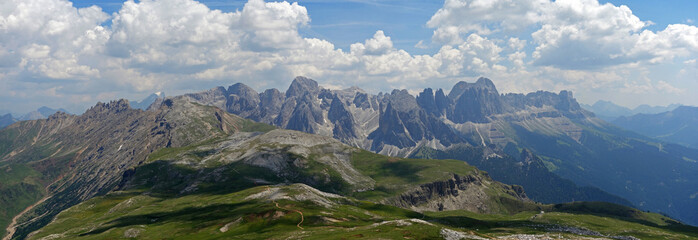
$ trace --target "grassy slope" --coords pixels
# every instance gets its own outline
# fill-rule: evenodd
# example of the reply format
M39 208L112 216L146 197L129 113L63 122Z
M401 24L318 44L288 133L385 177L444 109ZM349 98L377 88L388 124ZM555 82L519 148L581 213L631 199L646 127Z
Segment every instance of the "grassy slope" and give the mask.
M356 197L363 198L370 200L375 200L401 193L409 188L418 185L446 179L450 178L453 173L461 175L466 175L477 174L476 169L462 162L445 160L433 161L417 159L407 159L390 157L373 153L364 150L360 150L353 154L352 165L360 172L376 181L376 190L356 194Z
M279 209L270 200L245 200L247 196L267 190L266 186L257 186L243 178L235 177L245 175L260 177L268 175L263 169L238 165L223 173L231 177L226 181L211 185L203 184L197 192L186 194L178 193L198 172L186 167L174 170L165 160L184 154L198 155L205 143L189 147L166 149L153 153L145 171L137 171L135 178L143 180L140 186L126 191L116 192L84 202L59 214L55 220L31 238L36 239L47 236L75 239L114 239L135 234L144 239L216 239L233 237L243 239L285 239L290 237L308 239L347 238L411 238L415 239L438 238L442 227L467 232L473 231L480 236L500 236L519 233L534 234L546 233L559 226L581 227L607 235L629 235L650 239L683 239L698 238L698 229L681 225L661 215L646 213L622 206L604 203L582 203L551 205L536 205L537 209L546 210L545 214L537 216L539 210L527 212L525 207L517 208L508 201L496 203L502 206L514 206L502 210L511 214L486 215L463 211L428 212L424 214L394 207L371 203L365 200L378 200L395 195L420 184L447 179L454 173L462 175L485 173L460 161L392 158L364 151L355 152L351 161L358 171L376 180L376 190L352 194L355 198L333 200L337 205L327 208L308 201L276 200L285 209ZM377 224L386 221L412 218L427 220L430 224L416 223L404 226L394 224ZM302 218L292 210L301 210L304 214L303 230L295 226ZM224 233L220 229L227 225L230 229ZM283 188L287 192L294 191L289 186ZM575 236L563 231L562 236ZM500 194L506 199L507 194Z
M138 177L145 179L151 174L156 181L147 183L149 188L155 187L157 193L174 194L186 187L187 182L216 171L221 171L229 177L221 182L214 182L203 180L199 187L201 191L234 191L255 185L247 177L252 177L276 183L288 181L305 183L324 191L349 195L362 200L379 201L389 197L393 197L424 184L451 179L454 173L463 176L472 175L484 179L489 179L485 172L479 170L462 161L450 160L410 159L389 157L362 150L355 149L351 159L353 167L362 174L373 179L376 183L373 191L352 192L352 187L342 179L340 175L331 168L315 160L323 154L321 150L309 155L305 162L303 167L297 167L291 164L287 172L293 172L293 177L281 179L263 168L256 167L237 162L227 164L223 166L212 161L208 161L206 168L196 169L176 164L171 164L175 159L183 157L194 158L200 161L204 157L219 157L228 150L218 153L213 150L217 144L225 139L215 139L204 143L178 148L165 148L153 153L149 158L149 164L142 167ZM505 189L503 185L495 183L486 186L487 194L493 198L489 208L497 212L506 213L532 206L523 206L512 196L508 194L509 189ZM263 148L287 149L293 146L261 144ZM329 176L330 182L318 181L308 181L319 176ZM157 182L169 182L174 184L164 185ZM324 145L318 145L313 149L321 149ZM290 153L292 158L303 158Z
M570 213L570 209L557 208L568 212L547 212L541 215L531 211L510 215L485 215L462 211L430 212L423 214L389 206L351 199L333 199L336 206L325 208L308 201L276 200L284 209L277 208L272 201L264 200L246 200L247 196L267 190L264 185L233 193L221 194L198 194L168 198L164 198L142 195L138 192L117 192L82 203L59 214L55 220L31 238L34 239L49 236L73 239L117 239L136 232L140 239L218 239L225 238L248 239L285 239L289 237L306 239L351 238L364 238L368 239L385 238L392 239L407 238L418 239L439 238L439 232L443 227L464 232L476 231L476 235L493 237L519 233L534 234L544 233L557 226L575 226L613 236L628 235L649 239L685 239L698 238L695 228L680 229L662 220L660 215L642 213L632 218L617 217L601 213L587 214ZM383 222L392 220L413 218L423 219L431 224L414 223L408 226ZM301 220L300 215L291 210L299 210L304 213L303 230L296 226ZM292 187L281 187L287 192L293 192ZM220 229L227 225L229 229L224 233ZM575 235L563 232L562 236L570 237ZM552 211L556 206L546 205Z
M0 161L0 227L2 234L11 221L13 217L40 199L46 194L44 186L57 176L57 171L49 171L46 166L51 166L60 165L66 161L67 156L51 156L57 151L56 146L50 143L34 142L34 140L41 130L41 124L37 121L25 121L1 130L0 131L0 159L4 159L16 154L15 150L29 147L30 151L24 151L18 154L25 161L19 162Z
M377 181L374 191L359 192L352 195L362 200L377 201L391 196L395 196L417 186L428 183L450 179L455 174L462 176L470 175L479 177L487 180L489 177L486 172L480 170L462 161L456 160L417 159L399 158L389 157L362 150L360 150L353 155L352 163L357 170ZM500 213L508 213L517 212L526 209L537 209L538 207L531 203L525 203L518 200L508 193L512 189L505 189L505 186L493 181L492 184L487 185L484 189L490 197L489 207L495 212Z

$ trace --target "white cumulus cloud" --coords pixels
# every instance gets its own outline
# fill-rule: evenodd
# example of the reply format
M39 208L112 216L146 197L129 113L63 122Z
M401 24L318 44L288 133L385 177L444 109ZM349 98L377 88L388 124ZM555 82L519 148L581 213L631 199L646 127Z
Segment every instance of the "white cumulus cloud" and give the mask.
M695 60L698 53L698 27L684 24L673 24L660 31L647 30L651 22L641 20L627 7L600 3L596 0L447 0L425 25L434 30L429 44L439 50L432 54L416 55L395 47L393 38L380 29L344 50L325 39L303 37L298 31L310 25L311 19L307 9L297 3L250 0L240 9L233 12L216 10L194 0L127 0L111 17L98 7L76 8L68 0L0 0L0 104L0 108L34 108L49 102L72 104L73 109L82 109L98 100L105 101L112 97L127 97L159 91L179 93L242 82L258 89L271 87L284 88L295 75L305 75L335 88L357 85L372 91L384 91L393 88L419 89L424 87L449 88L457 81L483 76L491 77L501 90L521 92L543 89L556 91L567 89L593 95L600 90L637 94L644 92L684 94L679 80L647 78L648 68L679 61L686 66L684 77L695 71ZM415 46L426 49L425 38ZM32 96L35 92L47 93L40 97Z

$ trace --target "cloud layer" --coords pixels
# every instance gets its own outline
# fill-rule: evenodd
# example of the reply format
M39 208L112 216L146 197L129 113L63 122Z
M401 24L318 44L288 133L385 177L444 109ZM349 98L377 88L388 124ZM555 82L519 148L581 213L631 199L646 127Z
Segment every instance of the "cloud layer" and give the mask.
M698 56L698 27L676 23L656 32L645 29L652 23L637 18L628 7L600 4L595 0L541 0L529 1L507 0L447 0L425 25L434 30L430 45L437 48L431 55L415 55L394 47L393 39L380 29L367 39L344 50L323 39L303 37L298 30L312 27L310 16L306 8L296 3L250 0L237 12L222 12L192 0L159 0L125 1L119 11L110 16L97 7L75 8L68 0L7 0L0 5L0 108L18 111L57 102L72 109L83 109L97 101L158 91L184 92L242 81L258 89L270 87L285 88L294 76L303 75L317 79L327 86L347 87L354 84L373 91L397 88L418 89L426 87L449 87L457 81L489 76L505 91L559 90L568 89L587 94L589 99L601 98L610 91L625 93L629 96L648 94L686 94L685 90L675 86L677 79L650 77L655 72L668 72L685 79L695 79L695 60ZM420 48L428 44L420 41Z

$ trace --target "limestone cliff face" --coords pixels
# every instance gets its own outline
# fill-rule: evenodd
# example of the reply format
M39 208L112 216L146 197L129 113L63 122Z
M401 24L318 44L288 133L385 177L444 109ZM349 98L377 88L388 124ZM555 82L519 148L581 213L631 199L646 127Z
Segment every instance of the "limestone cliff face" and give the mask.
M405 90L399 91L395 90L391 94L384 97L384 101L387 106L380 114L380 120L378 129L370 134L368 138L373 140L372 151L381 151L386 144L400 148L416 147L419 142L426 141L437 141L441 144L447 146L455 142L462 141L457 133L438 118L434 112L430 113L418 103L430 105L432 102L428 93L417 99L411 95ZM435 101L432 105L436 106Z
M454 86L448 96L455 102L452 113L449 117L450 120L456 123L474 122L478 123L489 122L488 117L495 114L499 114L504 112L504 105L499 94L491 80L485 78L481 78L477 80L477 82L472 84L464 82L460 82Z
M412 209L416 211L466 210L479 213L499 213L503 210L491 203L497 202L496 199L491 199L493 196L487 194L486 189L491 187L491 185L501 185L512 199L519 201L529 201L523 190L520 186L510 186L499 183L492 180L485 174L477 174L462 176L454 174L450 179L423 184L410 191L402 194L397 197L385 200L384 203L390 204L400 207Z
M352 113L348 109L346 105L342 103L342 101L339 97L335 95L332 100L330 107L328 111L328 120L334 124L333 133L334 138L346 141L357 138L358 134L357 130L358 124L356 123Z
M257 110L258 106L261 102L259 94L253 89L241 83L237 83L229 87L226 92L228 95L226 101L226 110L231 113L236 114L242 117L249 117L253 115Z

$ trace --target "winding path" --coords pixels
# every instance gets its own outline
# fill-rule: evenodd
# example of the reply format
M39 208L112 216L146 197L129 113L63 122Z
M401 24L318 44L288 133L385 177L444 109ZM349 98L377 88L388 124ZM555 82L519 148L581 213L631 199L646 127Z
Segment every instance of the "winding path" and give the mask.
M21 225L17 225L17 220L18 222L19 218L38 205L42 203L52 196L46 196L35 203L26 208L21 212L13 218L11 222L6 229L6 230L7 235L2 239L5 240L10 240L16 231L17 227Z
M273 203L274 203L276 207L283 210L296 212L300 214L301 218L301 220L297 225L298 228L303 229L304 229L301 225L304 221L304 214L299 210L290 209L282 207L280 207L278 203L273 199L271 199ZM271 191L270 187L266 185L267 191Z
M6 229L6 234L3 238L3 240L10 240L16 231L17 227L27 223L31 222L31 220L17 226L17 222L21 216L22 216L38 205L42 204L44 202L48 199L54 195L49 194L49 187L57 183L63 179L64 179L65 174L60 175L57 179L50 184L45 187L44 190L48 195L28 207L14 217L11 222ZM88 148L85 147L78 151L76 156L71 163L75 161L75 159L79 158L83 152ZM75 171L71 175L70 179L74 178L76 175ZM64 182L59 188L63 186L66 183Z

